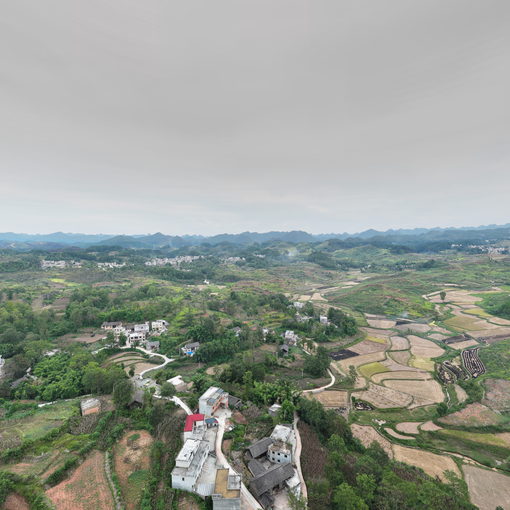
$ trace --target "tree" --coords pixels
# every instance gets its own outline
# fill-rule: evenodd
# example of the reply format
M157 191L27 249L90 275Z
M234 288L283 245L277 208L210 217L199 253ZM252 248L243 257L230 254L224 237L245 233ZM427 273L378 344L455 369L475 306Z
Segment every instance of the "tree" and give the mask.
M443 302L444 302L444 301L446 297L446 293L445 291L441 291L440 293L440 297Z
M172 383L168 382L164 382L161 387L160 394L161 392L161 396L167 397L171 397L175 395L176 392L175 387Z
M116 383L113 389L113 400L117 408L125 408L131 403L134 391L133 383L129 379L124 379Z
M282 402L280 411L279 412L279 418L281 422L286 423L292 423L294 418L294 413L296 408L292 401L287 399Z
M335 490L333 496L333 502L335 510L369 510L368 506L362 498L356 493L355 489L348 484L343 481Z

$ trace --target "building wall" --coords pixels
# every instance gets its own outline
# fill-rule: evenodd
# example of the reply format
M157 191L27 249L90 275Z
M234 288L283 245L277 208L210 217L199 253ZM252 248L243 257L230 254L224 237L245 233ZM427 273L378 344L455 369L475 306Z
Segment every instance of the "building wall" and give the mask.
M216 499L213 495L213 510L241 510L241 502L240 498L225 498L219 497Z
M185 477L172 475L172 487L178 489L184 490L189 492L193 492L193 487L196 481L194 478L190 477Z

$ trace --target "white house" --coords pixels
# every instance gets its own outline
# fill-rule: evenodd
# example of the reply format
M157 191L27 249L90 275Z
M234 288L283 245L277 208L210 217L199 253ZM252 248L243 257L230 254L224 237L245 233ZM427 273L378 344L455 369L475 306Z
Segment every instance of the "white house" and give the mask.
M319 320L321 324L325 325L329 325L329 321L327 316L321 315L320 314Z
M152 321L151 326L152 330L158 332L164 332L167 330L168 322L164 320L155 320L157 321Z
M287 344L290 345L294 345L296 344L298 340L298 336L295 332L291 330L287 330L284 334L284 338Z
M150 327L149 322L146 322L142 324L135 324L134 327L134 332L138 332L149 333L150 329Z
M228 408L228 393L220 388L216 387L211 387L199 398L199 413L203 414L207 417L212 416L220 407Z
M209 452L210 447L208 442L195 439L188 439L177 456L174 469L172 471L172 487L190 492L195 491L196 483Z

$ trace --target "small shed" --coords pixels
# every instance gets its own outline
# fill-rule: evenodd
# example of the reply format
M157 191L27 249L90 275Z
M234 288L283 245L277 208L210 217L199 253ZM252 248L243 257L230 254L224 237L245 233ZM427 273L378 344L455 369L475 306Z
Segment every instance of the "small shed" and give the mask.
M96 398L87 398L89 399L82 400L80 404L82 416L99 413L101 408L101 402Z

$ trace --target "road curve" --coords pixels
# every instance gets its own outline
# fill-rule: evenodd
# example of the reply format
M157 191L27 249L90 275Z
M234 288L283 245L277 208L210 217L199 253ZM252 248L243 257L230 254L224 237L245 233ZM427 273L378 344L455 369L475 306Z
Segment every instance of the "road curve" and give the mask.
M294 460L300 481L301 489L301 494L302 498L306 500L308 499L306 482L302 473L300 460L302 448L302 444L300 434L297 425L299 419L296 412L294 416L293 426L295 434L296 441L294 451Z

